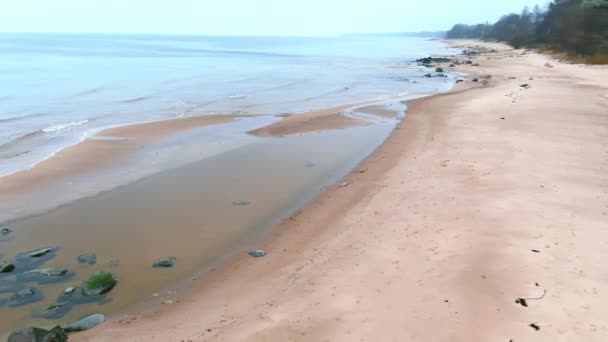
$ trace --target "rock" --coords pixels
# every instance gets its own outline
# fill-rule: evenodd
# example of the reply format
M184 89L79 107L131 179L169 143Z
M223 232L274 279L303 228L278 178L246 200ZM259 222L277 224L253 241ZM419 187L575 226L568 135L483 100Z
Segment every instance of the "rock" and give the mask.
M58 249L57 247L47 247L27 252L19 253L15 258L15 266L23 270L30 270L39 266L55 257Z
M43 294L36 288L26 288L21 290L20 290L14 294L9 298L8 305L10 307L17 307L37 302L43 299Z
M176 261L176 258L171 256L168 257L156 260L152 265L153 268L170 268L174 266Z
M416 60L417 63L429 64L434 63L447 63L451 61L449 58L439 57L428 57L424 58L421 58Z
M479 82L479 79L478 78L474 78L473 77L472 82Z
M520 87L525 88L529 88L530 87L529 84L521 84Z
M102 323L105 319L105 315L101 314L102 313L97 313L84 317L79 320L70 323L64 326L64 330L68 332L77 332L91 329L97 326Z
M58 326L50 330L33 327L19 329L12 332L8 337L7 342L67 342L68 338L66 332L60 327Z
M433 75L429 73L425 75L424 76L424 77L431 78L432 76Z
M33 281L40 283L51 283L65 281L71 279L75 274L67 269L61 268L49 268L45 269L37 269L25 272L17 275L17 280L26 282Z
M436 73L436 77L440 77L447 78L448 76L442 73L438 73L437 75Z
M461 83L465 81L461 79L457 79L456 82L457 83Z
M243 207L251 205L251 203L250 201L242 200L236 200L232 202L232 205L235 206L239 207Z
M105 294L109 292L113 289L117 282L117 281L110 272L100 271L93 273L85 283L80 293L84 296L89 296Z
M444 71L444 69L440 67L439 67L434 70L438 73L443 73Z
M545 63L544 66L548 68L554 68L552 67L554 66L549 63Z
M57 299L57 302L66 302L71 300L74 296L78 288L79 287L73 286L72 286L64 289L60 294Z
M469 60L465 61L464 63L469 65L473 64L473 62Z
M78 263L83 264L95 265L97 261L97 257L95 253L90 253L86 254L83 254L78 256L77 259Z
M449 67L453 67L451 68L455 67L455 64L450 64Z
M0 263L0 273L8 273L12 272L15 268L15 266L9 262L3 261L1 262Z
M53 247L46 247L48 248L44 248L32 251L26 253L27 256L30 257L34 258L41 257L55 251L55 248Z
M13 229L9 227L2 227L0 230L0 242L3 241L7 241L13 239L15 236L15 234Z
M55 303L55 304L44 306L34 310L32 314L33 318L56 319L59 319L64 317L66 313L68 313L72 308L72 304L68 303Z
M253 250L247 253L249 254L249 255L256 258L260 257L264 257L267 253L266 251L260 250Z

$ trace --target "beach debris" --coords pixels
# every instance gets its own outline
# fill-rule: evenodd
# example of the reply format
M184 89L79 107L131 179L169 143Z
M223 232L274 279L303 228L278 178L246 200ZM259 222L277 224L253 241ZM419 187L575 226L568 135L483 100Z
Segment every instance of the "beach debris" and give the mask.
M15 236L14 230L12 228L8 227L2 227L0 230L0 241L7 241L13 239Z
M170 268L174 266L176 261L176 257L170 256L165 258L159 259L153 262L152 267L155 268Z
M340 184L339 187L342 188L349 186L353 183L350 182L344 182Z
M267 253L266 251L257 249L259 250L253 250L248 252L248 254L252 257L258 258L259 257L264 257Z
M540 329L540 326L534 323L532 323L528 326L530 327L537 331L541 330Z
M31 327L15 330L8 336L7 342L65 342L69 340L66 333L61 327L57 326L50 330L35 327Z
M84 284L81 293L84 296L91 296L105 294L109 292L113 289L117 282L112 273L104 271L99 271L92 274Z
M43 294L36 288L26 288L20 290L14 294L9 298L8 305L10 307L17 307L37 302L43 299Z
M538 300L543 299L547 292L546 289L544 290L542 295L538 297L526 298L521 297L516 299L515 302L515 303L523 306L524 307L528 307L528 305L527 301L532 300Z
M67 269L61 268L48 268L44 269L37 269L25 272L17 275L17 280L26 282L30 281L34 281L42 284L45 283L51 283L65 281L72 278L75 274Z
M444 69L440 67L439 67L434 70L438 73L443 73L444 71Z
M70 323L64 326L63 329L68 332L78 332L88 330L93 328L105 321L105 315L100 313L90 315L86 316L76 321Z
M12 272L15 268L15 266L9 262L3 261L1 262L0 263L0 273L8 273Z
M235 206L239 207L243 207L251 205L251 202L246 200L236 200L232 202L232 205Z
M44 306L34 310L32 314L33 318L55 319L59 319L64 317L66 313L68 313L72 308L72 304L68 303L55 303L55 304Z
M97 257L95 253L86 253L88 254L83 254L78 256L77 258L77 262L80 264L84 264L95 265L97 262Z

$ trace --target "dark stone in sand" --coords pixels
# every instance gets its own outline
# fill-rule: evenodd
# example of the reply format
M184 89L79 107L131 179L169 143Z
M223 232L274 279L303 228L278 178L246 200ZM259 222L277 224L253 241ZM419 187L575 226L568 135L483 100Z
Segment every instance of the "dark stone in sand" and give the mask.
M461 79L459 79L455 81L457 82L455 83L461 83L465 81Z
M243 207L251 205L251 202L246 200L236 200L232 202L232 205L235 206L239 207Z
M72 322L64 326L64 330L68 332L76 332L88 330L93 328L105 321L105 315L100 313L89 315L84 317L79 320Z
M477 82L480 80L478 78L474 78L473 77L472 82Z
M50 330L33 327L24 328L15 330L9 335L7 342L67 342L68 338L66 332L60 327L58 326Z
M64 289L59 296L57 300L57 302L64 302L68 301L73 298L78 288L77 286L72 286Z
M14 230L12 228L8 227L2 227L0 230L0 242L5 241L7 241L13 239L15 236Z
M436 73L436 77L444 77L444 78L448 77L448 76L442 73L438 73L437 75Z
M71 279L75 274L75 273L63 268L48 268L46 269L37 269L25 272L17 275L17 280L27 282L33 281L37 282L41 284L52 283L65 281Z
M469 60L465 61L464 63L469 65L473 64L473 62Z
M439 67L434 70L438 73L443 73L444 71L444 69L440 67Z
M72 308L72 303L55 303L55 304L44 306L34 310L32 314L33 318L56 319L59 319L64 317L66 313L68 313Z
M34 288L26 288L18 291L9 298L8 305L10 307L17 307L37 302L43 299L43 294L38 289Z
M0 263L0 273L8 273L12 272L15 268L15 266L9 262L3 261L1 262Z
M450 64L449 67L455 67L455 64Z
M429 73L429 74L424 75L424 77L431 78L432 76L433 75Z
M90 253L86 254L83 254L78 256L77 259L78 263L83 264L95 265L97 262L97 257L95 253Z
M170 268L174 266L176 261L176 258L171 256L168 257L156 260L152 265L153 268Z
M105 294L109 292L113 289L117 282L111 273L103 271L98 271L93 274L84 284L81 293L84 296L91 296Z
M421 58L416 60L416 62L421 63L429 64L434 63L447 63L451 61L449 58L437 57L427 57L425 58Z
M266 251L260 250L253 250L247 253L253 257L264 257L267 253Z

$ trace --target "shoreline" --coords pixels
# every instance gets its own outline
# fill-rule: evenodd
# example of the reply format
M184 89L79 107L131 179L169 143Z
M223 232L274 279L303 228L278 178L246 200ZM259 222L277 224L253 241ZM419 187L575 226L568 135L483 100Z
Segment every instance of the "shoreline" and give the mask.
M559 64L555 69L544 66L545 61L558 64L544 55L513 50L502 45L460 40L455 44L492 46L500 51L475 57L482 67L465 66L458 69L465 72L491 75L488 86L462 89L408 102L408 114L379 148L343 179L351 185L331 188L279 225L259 246L270 254L258 260L240 254L207 276L185 295L177 294L173 302L155 312L113 319L96 329L73 336L75 340L99 341L240 340L254 341L315 340L350 341L355 338L366 340L462 341L477 340L550 340L582 339L601 342L608 334L600 318L608 316L604 309L591 304L604 298L608 285L602 281L601 263L593 264L605 256L603 244L608 233L601 229L608 198L600 191L607 181L601 166L588 163L606 156L600 140L608 127L608 117L600 114L607 77L603 69ZM551 295L526 310L512 303L519 296L537 292L541 287ZM590 93L599 95L577 106L553 107L550 100L557 92L561 98L577 99ZM563 271L577 278L585 292L575 291L560 280ZM597 137L584 138L571 127L594 131ZM576 198L602 198L585 206ZM575 318L565 309L578 302ZM542 327L538 332L527 325L535 322ZM527 116L528 108L534 108L535 116ZM531 83L531 90L521 86L523 82ZM570 116L572 110L584 115ZM557 134L564 142L552 139Z

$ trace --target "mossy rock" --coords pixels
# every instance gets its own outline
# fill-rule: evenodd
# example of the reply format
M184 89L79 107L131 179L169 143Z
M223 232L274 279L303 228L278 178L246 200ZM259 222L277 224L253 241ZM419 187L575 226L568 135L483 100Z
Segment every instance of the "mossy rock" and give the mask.
M12 332L9 336L6 342L64 342L69 341L66 332L60 327L58 326L50 330L35 327L31 327L19 329Z
M112 273L104 271L100 271L93 273L85 283L81 291L82 295L87 296L99 295L108 293L113 289L117 282Z

